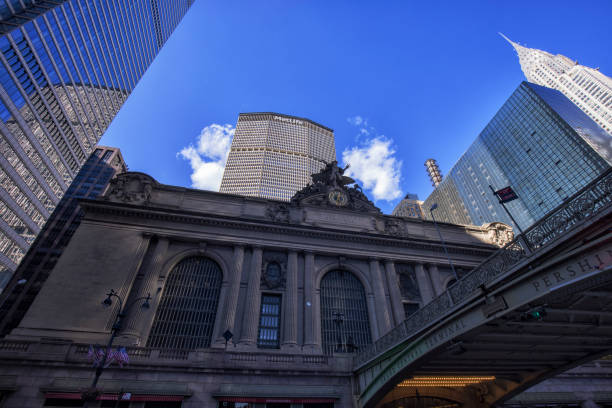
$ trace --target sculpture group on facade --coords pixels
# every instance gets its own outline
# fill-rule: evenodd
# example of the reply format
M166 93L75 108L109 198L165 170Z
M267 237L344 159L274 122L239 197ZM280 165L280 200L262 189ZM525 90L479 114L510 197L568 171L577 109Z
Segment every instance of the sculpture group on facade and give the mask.
M349 166L348 165L343 168L339 167L337 161L334 160L318 173L311 175L312 182L295 194L290 202L295 205L310 205L347 208L356 211L377 214L382 214L380 210L365 196L361 187L351 177L344 175Z

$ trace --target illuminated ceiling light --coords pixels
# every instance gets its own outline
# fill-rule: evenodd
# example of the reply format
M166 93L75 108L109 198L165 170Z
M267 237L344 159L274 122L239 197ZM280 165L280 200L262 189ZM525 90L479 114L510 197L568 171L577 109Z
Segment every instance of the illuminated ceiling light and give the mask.
M438 376L434 377L424 376L416 376L411 379L403 380L397 387L464 387L470 385L477 384L482 382L495 380L495 376Z

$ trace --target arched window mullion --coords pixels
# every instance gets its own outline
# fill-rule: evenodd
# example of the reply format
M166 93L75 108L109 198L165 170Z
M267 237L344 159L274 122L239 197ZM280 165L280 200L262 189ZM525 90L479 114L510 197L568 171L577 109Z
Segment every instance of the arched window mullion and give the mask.
M372 343L365 291L360 281L352 273L341 270L334 270L327 273L323 278L320 285L321 309L321 325L324 354L331 354L335 352L350 352L361 347Z
M221 268L213 261L204 257L189 257L178 263L168 275L166 285L152 328L147 344L151 347L183 349L191 349L209 347L217 309L222 279Z

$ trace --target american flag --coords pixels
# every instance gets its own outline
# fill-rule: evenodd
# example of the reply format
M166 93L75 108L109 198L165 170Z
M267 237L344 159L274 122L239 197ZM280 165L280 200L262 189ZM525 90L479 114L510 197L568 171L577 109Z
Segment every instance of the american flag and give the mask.
M107 357L104 367L105 368L109 367L112 363L116 361L121 368L125 364L129 364L129 356L124 346L115 350L110 350ZM92 362L94 367L101 365L105 354L104 348L100 346L94 346L96 347L90 345L88 353L88 359Z

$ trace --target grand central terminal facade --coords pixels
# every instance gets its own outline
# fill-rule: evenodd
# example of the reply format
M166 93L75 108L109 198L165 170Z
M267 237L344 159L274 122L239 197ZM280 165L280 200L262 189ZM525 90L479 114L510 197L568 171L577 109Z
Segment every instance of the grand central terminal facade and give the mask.
M353 377L352 355L381 337L422 306L443 293L447 287L513 238L511 228L501 222L474 227L383 215L356 185L350 187L333 162L289 203L162 185L144 173L128 172L117 176L101 200L83 200L84 219L24 318L0 344L0 389L5 407L75 406L190 407L354 407L359 388ZM477 391L460 401L429 394L421 388L413 396L427 406L479 406ZM105 348L112 334L115 354L108 355L94 390L96 354ZM388 396L380 405L394 403ZM128 357L119 359L119 350ZM444 238L444 247L436 227Z

